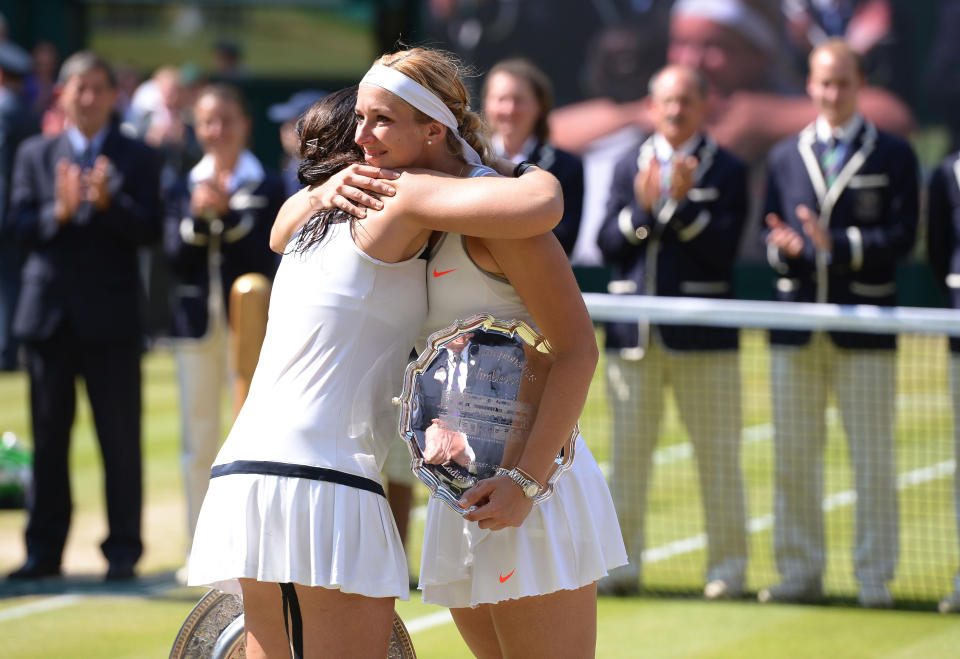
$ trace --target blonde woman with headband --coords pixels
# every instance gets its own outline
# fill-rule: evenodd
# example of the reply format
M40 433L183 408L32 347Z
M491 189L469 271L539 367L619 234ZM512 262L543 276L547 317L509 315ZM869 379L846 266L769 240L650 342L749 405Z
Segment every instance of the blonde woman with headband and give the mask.
M356 219L337 211L318 213L283 257L274 282L265 341L246 402L215 461L193 544L187 582L243 594L248 657L299 656L384 656L388 647L395 598L408 598L407 564L379 477L385 453L396 438L395 424L379 422L392 416L390 400L426 312L426 261L419 257L434 226L445 229L510 232L517 237L550 230L562 213L557 181L546 173L533 171L521 177L473 181L405 173L389 208ZM356 88L335 93L316 103L301 123L301 182L312 185L365 156L353 141ZM437 169L468 168L464 160L445 155L447 126L437 131L435 122L410 131L404 141L389 145L404 150L404 160L418 161L417 152L440 153ZM471 131L465 135L482 151L483 145ZM342 177L366 175L356 167ZM487 212L497 213L497 222L487 222ZM378 123L388 123L384 108ZM426 212L412 208L426 202ZM433 166L433 156L421 160Z
M596 580L627 560L611 499L601 472L582 439L578 437L573 466L558 482L554 496L535 507L515 481L505 476L489 478L465 494L463 505L478 507L464 519L434 498L428 505L420 583L425 601L448 606L467 645L476 656L594 656L596 628ZM430 332L477 312L530 321L549 339L557 358L548 376L538 415L517 468L542 485L551 463L579 418L597 360L593 328L563 250L550 231L528 238L504 235L473 238L455 233L478 233L478 227L448 232L431 243L426 271L450 274L427 277L429 307L419 345ZM457 74L459 64L443 53L417 48L381 57L359 84L355 137L368 166L383 168L423 168L459 177L473 177L466 184L473 187L501 179L474 158L476 125L464 119L468 96ZM385 214L406 194L408 169L394 182L397 197L383 200ZM490 206L480 215L493 225L500 222L498 207ZM429 200L413 199L418 212L429 212ZM295 224L284 211L277 222ZM454 113L453 123L439 105ZM345 199L355 193L347 185ZM464 137L473 148L463 147Z

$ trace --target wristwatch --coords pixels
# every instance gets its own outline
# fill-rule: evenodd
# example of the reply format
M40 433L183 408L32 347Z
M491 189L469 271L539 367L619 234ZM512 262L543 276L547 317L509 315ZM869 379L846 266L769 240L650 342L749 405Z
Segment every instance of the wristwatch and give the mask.
M507 476L518 485L526 498L532 499L536 497L543 489L539 482L517 467L508 470L502 467L498 467L496 471L496 475L501 476Z

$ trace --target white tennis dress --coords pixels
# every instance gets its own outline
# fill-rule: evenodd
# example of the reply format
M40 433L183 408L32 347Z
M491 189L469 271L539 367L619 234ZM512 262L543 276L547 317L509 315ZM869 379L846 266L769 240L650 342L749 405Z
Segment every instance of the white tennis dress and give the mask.
M409 597L408 572L400 538L382 490L379 473L391 442L397 441L392 396L399 392L405 362L426 312L425 261L415 257L399 263L384 263L366 255L353 241L347 222L332 224L325 239L305 254L285 254L274 281L265 340L247 399L214 464L209 489L203 503L189 561L189 585L209 585L230 592L239 592L237 577L326 587L373 597Z
M609 570L628 562L611 496L601 471L581 436L576 441L573 466L558 479L553 495L534 507L522 526L493 531L480 529L476 522L468 522L442 502L432 497L428 504L419 584L426 602L457 608L583 587L606 575ZM476 313L485 312L502 319L522 319L533 325L532 319L514 288L506 280L487 273L476 266L467 253L462 236L447 233L433 249L427 265L429 311L418 345L421 349L430 333Z

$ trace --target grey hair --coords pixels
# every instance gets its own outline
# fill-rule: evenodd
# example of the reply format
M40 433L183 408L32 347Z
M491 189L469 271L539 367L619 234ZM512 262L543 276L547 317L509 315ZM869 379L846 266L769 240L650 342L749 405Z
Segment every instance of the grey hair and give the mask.
M709 83L706 77L698 70L694 68L675 64L669 64L656 71L650 78L648 82L648 91L649 95L653 96L657 85L662 74L671 69L679 69L688 71L692 76L699 92L702 98L706 99L709 93Z
M104 59L90 51L78 51L67 58L61 66L58 77L58 83L64 84L75 76L82 75L95 70L99 70L104 72L111 87L116 88L116 78L113 70L110 64Z

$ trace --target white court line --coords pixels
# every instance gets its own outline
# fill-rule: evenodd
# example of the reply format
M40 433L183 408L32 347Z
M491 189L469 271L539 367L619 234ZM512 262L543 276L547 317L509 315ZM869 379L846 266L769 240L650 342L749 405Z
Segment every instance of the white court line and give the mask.
M707 542L706 535L703 533L642 551L642 563L653 563L665 560L684 553L705 549ZM955 472L955 460L947 460L939 463L900 474L897 479L897 489L901 490L950 476ZM856 501L856 490L849 489L832 494L825 498L822 505L824 512L829 512L841 507L853 505ZM768 514L748 520L749 533L755 533L772 528L775 516Z
M71 605L84 597L75 593L56 596L3 610L0 610L0 622L4 622L27 616L32 614L56 609Z
M693 457L693 451L692 444L689 441L656 449L653 456L654 465L661 465L668 464ZM771 423L765 423L744 428L742 432L742 444L746 445L772 439L773 435L773 427ZM422 505L411 510L411 520L424 521L426 514L426 506ZM598 464L605 478L610 479L610 464L606 461Z
M419 617L404 623L409 633L414 634L422 631L453 622L449 609L446 609L424 616Z
M644 551L642 557L643 563L655 563L686 553L706 549L706 534L699 534ZM947 460L936 464L916 469L897 476L897 490L920 485L952 475L956 468L955 460ZM15 619L36 613L68 606L85 597L73 594L60 596L0 611L0 622ZM443 610L405 622L409 634L413 634L453 622L448 610ZM844 506L854 505L856 499L855 490L845 490L828 496L823 501L823 511L828 512ZM744 442L758 441L769 437L772 429L770 424L762 424L744 430ZM748 520L749 533L755 533L771 529L775 520L772 513ZM682 444L657 450L664 453L661 464L685 457L683 450L677 450ZM425 517L425 506L416 508L415 513ZM675 456L668 460L667 455Z

